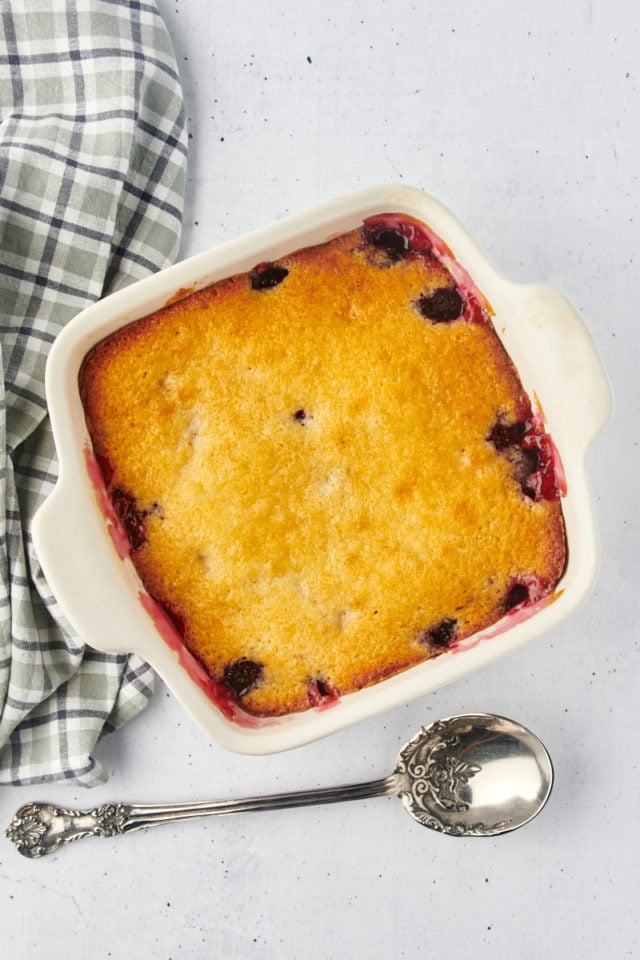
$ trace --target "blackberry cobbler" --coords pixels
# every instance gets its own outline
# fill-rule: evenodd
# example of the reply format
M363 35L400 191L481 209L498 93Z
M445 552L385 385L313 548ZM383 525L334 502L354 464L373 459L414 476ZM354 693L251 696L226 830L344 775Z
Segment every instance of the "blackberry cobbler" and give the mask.
M327 706L343 696L448 651L469 636L552 595L565 567L566 551L555 448L493 326L488 303L442 241L425 224L399 213L368 218L359 228L218 282L117 331L89 352L80 375L81 394L94 450L115 508L129 537L131 558L149 595L160 603L186 647L207 672L221 698L252 715L268 717Z

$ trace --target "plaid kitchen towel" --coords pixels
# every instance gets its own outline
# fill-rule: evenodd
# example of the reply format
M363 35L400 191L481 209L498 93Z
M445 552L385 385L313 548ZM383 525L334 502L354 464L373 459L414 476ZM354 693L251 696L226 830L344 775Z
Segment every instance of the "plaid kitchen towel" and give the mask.
M0 0L0 314L3 379L0 389L0 726L0 782L21 784L68 778L90 786L107 778L91 753L100 736L121 726L147 704L153 688L153 672L137 657L102 655L84 644L92 638L74 636L47 585L33 550L29 529L34 512L56 483L56 459L44 400L44 370L47 353L58 331L84 307L120 287L172 262L178 253L185 183L186 137L183 99L173 51L164 24L151 0Z

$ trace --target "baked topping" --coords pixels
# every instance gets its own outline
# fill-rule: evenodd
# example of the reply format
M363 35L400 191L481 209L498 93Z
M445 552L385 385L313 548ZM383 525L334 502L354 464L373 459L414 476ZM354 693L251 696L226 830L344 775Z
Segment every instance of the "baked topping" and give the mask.
M361 228L214 284L118 331L90 351L79 377L90 435L115 510L131 543L131 558L149 595L157 598L201 673L211 678L212 699L258 718L327 707L341 697L457 647L480 631L551 594L564 570L565 547L555 450L492 326L490 307L442 241L427 226L399 213L371 217Z

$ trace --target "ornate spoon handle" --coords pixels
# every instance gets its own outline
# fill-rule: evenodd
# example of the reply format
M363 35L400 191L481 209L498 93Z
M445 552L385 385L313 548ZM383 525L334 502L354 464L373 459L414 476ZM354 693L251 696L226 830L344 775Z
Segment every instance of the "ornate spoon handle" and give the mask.
M387 778L367 783L250 798L163 805L140 805L117 803L104 804L89 810L71 810L46 803L29 803L19 808L5 834L25 857L38 858L55 851L63 844L85 837L110 837L161 824L228 814L277 809L394 795L400 791L402 778L395 773Z

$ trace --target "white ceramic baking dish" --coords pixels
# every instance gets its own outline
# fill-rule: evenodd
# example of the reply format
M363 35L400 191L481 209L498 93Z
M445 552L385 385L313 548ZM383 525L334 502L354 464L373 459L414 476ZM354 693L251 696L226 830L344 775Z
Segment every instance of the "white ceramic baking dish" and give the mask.
M60 334L51 351L46 372L46 393L60 465L59 482L34 519L33 534L37 553L52 590L73 627L88 644L103 651L138 653L154 667L196 722L215 742L241 753L264 754L302 745L424 694L482 667L567 619L588 594L597 574L599 551L595 516L586 473L586 451L610 414L611 397L607 379L589 334L567 300L547 286L514 284L500 275L451 213L432 198L413 188L383 185L328 202L200 254L118 292L80 313ZM568 565L552 602L543 604L527 618L513 615L440 656L344 698L329 708L311 710L266 722L242 724L225 716L185 668L185 658L166 642L140 599L145 594L131 561L119 554L87 467L90 444L78 390L78 372L84 356L95 343L122 326L144 316L183 294L358 226L365 217L386 212L406 213L425 222L442 238L491 304L498 332L559 451L568 487L563 500L568 546Z

